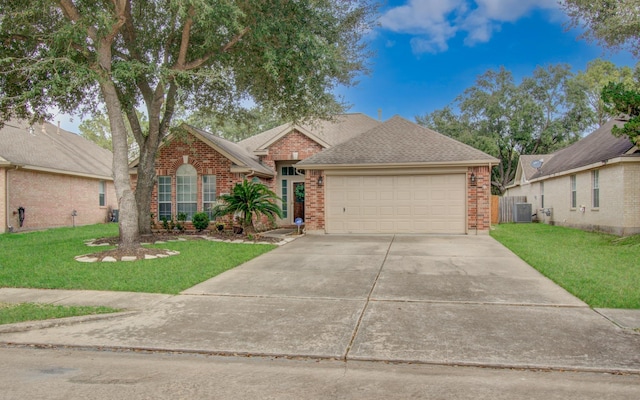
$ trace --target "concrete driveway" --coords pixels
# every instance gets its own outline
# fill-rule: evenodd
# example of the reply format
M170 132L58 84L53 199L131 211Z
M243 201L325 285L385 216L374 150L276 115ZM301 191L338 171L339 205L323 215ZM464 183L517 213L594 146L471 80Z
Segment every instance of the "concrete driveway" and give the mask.
M433 363L440 364L640 372L640 335L617 327L529 266L489 236L326 236L303 237L134 315L19 333L0 333L0 342L37 343L190 351L212 354L235 354Z

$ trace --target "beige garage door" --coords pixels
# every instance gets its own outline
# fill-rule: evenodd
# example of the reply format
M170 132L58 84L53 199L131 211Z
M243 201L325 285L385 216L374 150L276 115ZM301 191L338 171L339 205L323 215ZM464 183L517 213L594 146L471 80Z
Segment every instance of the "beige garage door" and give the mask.
M326 233L465 233L466 212L465 201L465 174L449 174L445 175L370 176L326 176Z

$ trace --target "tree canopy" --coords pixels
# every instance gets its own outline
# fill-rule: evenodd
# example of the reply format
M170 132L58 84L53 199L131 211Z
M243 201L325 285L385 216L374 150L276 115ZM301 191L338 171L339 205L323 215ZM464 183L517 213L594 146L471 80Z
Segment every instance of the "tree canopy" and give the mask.
M619 136L626 135L633 144L640 145L640 92L638 89L639 85L632 88L621 83L610 82L602 91L602 98L604 102L610 105L613 110L630 118L622 127L613 126L612 134Z
M615 50L627 49L636 57L640 57L640 14L637 0L562 0L560 3L570 18L569 28L581 27L586 28L581 37L590 41L594 41L603 46Z
M94 112L100 103L106 109L112 135L114 159L114 178L120 211L121 247L138 247L139 231L149 230L151 194L155 180L155 156L162 139L168 134L178 104L186 109L205 109L217 115L232 114L248 101L263 106L279 117L288 120L332 115L341 103L332 92L339 85L352 85L356 75L366 71L366 49L361 38L372 26L375 9L366 1L350 2L338 0L243 0L165 0L159 1L125 0L0 0L0 119L48 116L53 106L64 112ZM124 114L140 150L135 191L131 189L128 164L127 129ZM148 118L148 127L143 127L136 110L142 111Z
M588 40L595 41L602 46L612 50L629 50L636 58L640 57L640 12L638 0L565 0L561 3L570 18L570 27L585 27L585 32L580 36ZM627 115L630 119L622 128L614 127L612 133L616 135L627 135L632 142L636 144L640 143L640 100L639 69L636 65L635 76L635 83L631 78L629 71L625 71L618 81L612 80L600 86L603 108L609 106L608 113L621 113Z
M587 103L585 91L573 83L573 75L568 65L558 64L535 68L532 76L523 78L519 84L515 82L512 73L504 68L489 70L477 78L475 83L455 99L454 104L426 115L417 117L417 122L486 152L500 159L500 163L492 172L492 187L495 193L502 194L515 175L519 154L543 154L552 152L576 140L594 122L593 113Z

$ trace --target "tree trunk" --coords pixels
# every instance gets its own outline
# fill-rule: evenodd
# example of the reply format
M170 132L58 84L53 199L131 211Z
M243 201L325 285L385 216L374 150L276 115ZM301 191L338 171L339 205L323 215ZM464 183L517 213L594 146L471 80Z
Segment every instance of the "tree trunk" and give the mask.
M149 142L147 145L140 149L140 154L138 166L138 173L135 196L137 201L138 221L138 228L141 234L151 234L151 209L150 209L152 194L156 179L155 170L155 156L157 148L151 150Z
M131 185L128 162L128 153L127 134L118 97L114 85L109 81L103 81L100 85L106 106L112 134L113 158L113 166L114 182L119 210L119 228L120 236L119 249L134 249L140 247L140 237L138 227L138 211L136 205L136 199L133 191Z

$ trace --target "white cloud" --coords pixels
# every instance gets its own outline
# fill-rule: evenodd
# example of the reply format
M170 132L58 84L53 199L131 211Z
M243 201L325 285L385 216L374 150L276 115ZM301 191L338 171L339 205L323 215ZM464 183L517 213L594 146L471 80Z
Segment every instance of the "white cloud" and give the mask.
M470 46L490 40L494 32L499 31L502 24L506 22L514 22L527 15L534 10L554 10L558 8L557 0L410 0L404 5L392 8L382 15L380 21L382 28L396 32L414 35L410 42L414 53L436 53L448 50L448 41L461 31L466 35L464 41L466 45Z

